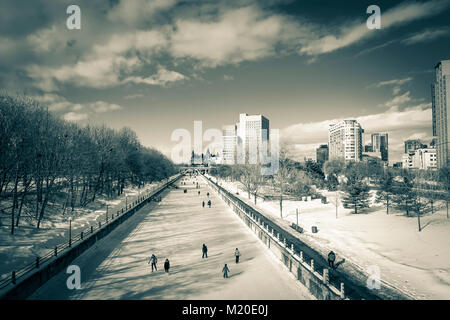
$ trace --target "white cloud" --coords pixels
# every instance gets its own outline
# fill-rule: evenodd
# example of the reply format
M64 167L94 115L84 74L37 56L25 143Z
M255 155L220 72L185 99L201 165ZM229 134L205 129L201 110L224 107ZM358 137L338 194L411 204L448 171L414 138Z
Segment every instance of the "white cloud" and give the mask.
M403 84L408 82L414 79L412 77L408 77L408 78L399 79L395 79L387 81L383 81L376 84L376 88L377 86L378 88L383 86L394 85L403 85Z
M398 95L393 98L385 103L384 105L388 107L399 107L413 100L412 99L410 96L410 92L408 91L403 94L399 95Z
M167 85L169 83L184 80L189 78L180 73L173 71L166 70L165 68L160 67L155 75L143 78L144 77L129 77L124 80L124 82L130 82L138 84L156 85L163 86Z
M217 21L204 21L179 19L176 23L176 29L171 37L171 44L170 53L177 58L191 58L199 61L202 66L214 67L220 65L239 63L245 60L250 61L260 59L274 54L277 43L292 35L293 27L288 18L278 15L266 15L260 10L255 7L245 7L227 11L219 17ZM295 30L300 34L300 30Z
M87 104L87 107L97 113L104 113L109 111L113 111L120 110L123 108L119 105L115 104L110 104L106 102L102 101L98 101L93 103Z
M62 117L67 121L72 121L76 122L77 121L85 120L89 117L88 116L86 113L82 113L68 112Z
M450 36L450 28L446 27L447 28L431 29L425 30L421 32L415 34L403 40L402 41L403 44L410 45L426 42L430 42L436 39L441 37Z
M426 2L413 2L411 3L405 2L385 12L382 12L381 19L381 30L369 30L364 22L352 22L350 27L341 27L336 35L331 35L329 30L324 31L322 35L304 46L300 49L300 53L311 55L317 55L331 52L356 43L367 38L377 35L383 30L393 27L402 25L412 21L432 16L437 14L450 7L450 0L434 0Z
M226 75L226 73L223 77L225 81L230 81L234 80L234 77L230 75Z

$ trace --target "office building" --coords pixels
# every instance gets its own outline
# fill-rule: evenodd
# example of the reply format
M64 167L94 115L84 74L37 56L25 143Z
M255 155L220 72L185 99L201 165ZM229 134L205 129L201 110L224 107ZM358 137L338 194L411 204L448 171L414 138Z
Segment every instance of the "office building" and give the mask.
M321 164L325 163L328 159L329 155L328 156L329 151L328 149L328 145L324 144L326 145L320 145L319 148L316 149L316 162Z
M223 164L226 164L231 165L236 163L236 156L237 134L237 126L235 125L232 125L228 126L224 126L222 131L223 133L223 137L222 135L223 140L222 159Z
M360 161L362 157L362 134L364 131L356 120L343 120L329 126L329 159L343 159L346 161Z
M262 115L256 115L240 114L239 122L237 125L237 142L238 154L241 153L244 162L256 163L259 159L259 153L265 151L261 149L263 143L269 143L269 120Z
M386 133L373 133L371 136L371 140L372 152L376 152L381 154L381 160L387 162L388 162L388 134Z

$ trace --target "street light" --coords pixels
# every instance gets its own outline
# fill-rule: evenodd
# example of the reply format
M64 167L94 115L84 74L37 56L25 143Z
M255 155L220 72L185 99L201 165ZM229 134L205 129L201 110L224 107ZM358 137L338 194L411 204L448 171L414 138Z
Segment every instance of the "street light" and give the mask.
M109 205L107 203L106 208L106 223L108 223L108 214L109 210L107 209L109 209Z
M71 234L71 227L72 217L69 217L69 246L70 248L72 243Z

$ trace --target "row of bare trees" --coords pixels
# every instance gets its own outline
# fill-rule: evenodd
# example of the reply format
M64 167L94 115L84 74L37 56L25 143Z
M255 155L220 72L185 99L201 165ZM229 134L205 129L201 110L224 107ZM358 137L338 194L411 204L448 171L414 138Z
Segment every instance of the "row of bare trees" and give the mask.
M176 172L172 162L156 150L143 147L132 130L127 128L118 131L102 126L81 126L61 119L27 97L15 97L5 94L0 94L0 219L9 215L12 235L24 214L38 229L46 215L46 209L59 201L63 212L68 209L73 211L77 206L84 206L93 201L100 195L104 194L110 197L121 194L125 186L129 184L140 186L145 183L164 179Z

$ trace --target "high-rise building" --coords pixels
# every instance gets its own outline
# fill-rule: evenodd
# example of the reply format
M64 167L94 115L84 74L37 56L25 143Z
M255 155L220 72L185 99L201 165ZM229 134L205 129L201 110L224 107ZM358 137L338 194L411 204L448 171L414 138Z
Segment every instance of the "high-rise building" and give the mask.
M359 123L355 120L343 120L329 126L329 159L343 159L347 161L360 161L362 157L362 134L364 131Z
M236 163L236 158L237 132L237 125L231 125L229 126L224 126L222 131L223 133L223 141L222 158L223 164L227 164L231 165Z
M388 134L386 133L372 133L371 138L372 152L379 152L381 155L381 160L387 162L388 162Z
M433 137L437 136L436 127L436 114L435 95L435 85L433 82L431 85L431 91L432 109L432 133Z
M449 137L450 110L448 110L448 107L450 99L450 60L445 60L438 63L435 67L435 80L432 86L432 103L434 111L434 116L433 123L435 126L436 135L438 139L436 144L437 158L437 165L439 169L446 166L450 166Z
M404 149L405 147L404 153L407 154L411 152L413 152L418 149L424 148L428 147L426 145L421 142L421 140L417 139L410 139L412 140L408 140L404 141Z
M240 114L240 121L237 125L237 141L238 147L241 151L245 161L258 161L260 152L265 151L260 149L263 143L267 143L269 140L269 120L262 115L256 115Z
M267 143L269 140L269 120L261 115L256 115L240 114L239 122L236 125L224 126L222 131L223 137L222 160L224 164L233 164L256 161L258 161L260 152L268 151L262 149L262 143Z
M319 148L316 149L316 162L321 164L325 163L328 159L329 155L328 154L328 145L324 144L325 145L320 145Z

